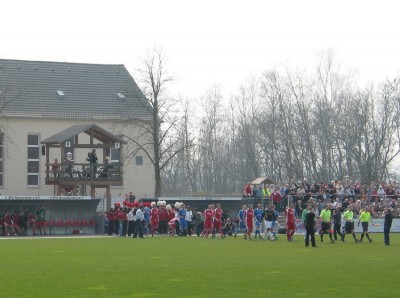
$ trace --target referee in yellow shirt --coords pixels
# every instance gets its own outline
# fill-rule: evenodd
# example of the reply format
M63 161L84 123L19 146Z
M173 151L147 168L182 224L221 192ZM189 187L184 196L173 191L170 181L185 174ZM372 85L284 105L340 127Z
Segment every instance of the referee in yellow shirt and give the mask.
M321 211L320 216L321 221L321 225L320 234L322 244L323 242L323 236L326 230L327 231L328 231L331 243L335 243L334 242L332 238L331 225L332 215L331 210L330 210L328 205L325 205L325 208Z
M342 233L342 237L341 241L344 242L345 236L346 234L351 233L354 239L355 243L358 243L359 241L356 237L354 230L354 222L353 217L354 219L353 207L352 205L348 205L347 210L344 212L343 217L345 221L345 230L343 234Z
M372 219L372 217L368 207L366 207L361 213L359 217L359 219L358 226L361 221L363 231L360 240L360 242L363 242L364 235L366 236L369 242L372 242L372 238L371 240L368 233L368 225L370 220L372 225L373 224Z

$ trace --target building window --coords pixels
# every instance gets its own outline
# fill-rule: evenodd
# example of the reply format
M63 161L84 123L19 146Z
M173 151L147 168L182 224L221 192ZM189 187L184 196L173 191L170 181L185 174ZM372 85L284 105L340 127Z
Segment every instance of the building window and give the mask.
M135 159L135 165L139 166L143 165L143 156L136 156Z
M116 174L120 172L120 164L119 166L120 160L120 149L118 148L110 148L110 162L113 166L112 168L112 172L114 172L111 176L112 178L117 179L119 176L119 174Z
M27 145L27 185L30 186L39 186L39 154L40 150L39 143L39 135L35 134L28 134Z
M4 186L3 185L3 156L4 152L3 147L3 135L4 134L0 133L0 187Z
M110 148L110 156L111 160L109 161L113 164L118 163L121 161L119 160L120 154L120 149L118 148Z

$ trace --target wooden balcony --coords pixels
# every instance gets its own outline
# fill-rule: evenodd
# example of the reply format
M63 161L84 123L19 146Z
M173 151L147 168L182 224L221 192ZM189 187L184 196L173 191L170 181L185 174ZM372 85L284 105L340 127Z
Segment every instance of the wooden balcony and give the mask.
M46 171L45 185L69 186L84 185L88 185L97 187L116 186L123 186L123 172L120 164L97 164L95 169L86 163L82 164L74 163L73 167L69 167L65 164L60 164L60 170L53 171L51 170ZM52 169L52 164L46 164L46 168Z

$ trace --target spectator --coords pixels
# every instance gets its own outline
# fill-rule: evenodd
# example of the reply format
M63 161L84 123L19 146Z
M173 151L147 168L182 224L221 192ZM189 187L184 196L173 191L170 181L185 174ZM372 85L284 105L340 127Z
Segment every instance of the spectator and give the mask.
M105 159L105 163L101 169L100 178L108 178L112 177L110 175L112 174L110 174L112 167L112 165L110 164L108 159Z
M40 205L39 209L36 212L36 216L37 226L39 230L40 235L47 235L46 229L47 223L45 218L46 214L46 209L45 211L44 205Z
M22 235L24 234L20 227L20 216L18 211L13 211L15 212L11 215L13 227L16 235Z
M275 206L277 210L281 210L282 206L282 201L283 199L281 194L279 190L279 187L277 187L271 195L273 203Z
M249 181L245 186L244 188L243 195L245 197L252 197L253 195L253 187Z
M193 217L193 213L190 206L187 206L186 209L186 217L185 217L187 225L187 234L188 236L192 236L192 230L193 228L192 223Z
M133 238L138 238L136 237L143 238L144 238L143 232L144 216L143 210L143 206L139 206L139 207L136 212L136 216L135 229L133 236Z
M275 189L273 188L269 189L267 185L264 185L264 189L263 187L262 192L264 198L267 199L269 198L272 192L271 193L271 189Z
M12 220L11 212L10 214L9 210L6 210L4 215L3 219L4 235L9 236L11 235L15 235L15 232Z
M35 217L31 211L29 214L28 212L27 219L27 224L29 228L29 225L32 229L32 233L34 237L36 235L37 223Z
M55 178L59 178L60 176L60 167L61 167L60 163L59 163L57 158L55 158L54 161L51 166L51 169L53 173L53 177Z
M130 237L131 237L134 232L135 222L135 215L137 215L133 212L137 210L133 209L129 209L127 215L128 223L127 236Z
M19 225L21 229L21 231L23 235L27 235L28 221L27 215L23 212L21 211L19 214Z
M204 228L204 218L203 213L196 209L195 210L195 219L196 235L199 237Z

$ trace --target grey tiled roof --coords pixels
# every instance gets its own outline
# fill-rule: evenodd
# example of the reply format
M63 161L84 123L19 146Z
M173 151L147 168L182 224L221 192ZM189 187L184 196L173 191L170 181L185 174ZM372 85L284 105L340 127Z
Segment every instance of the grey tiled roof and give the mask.
M48 144L54 143L58 144L69 140L77 135L84 132L90 135L92 130L95 138L103 142L103 143L108 141L111 142L116 142L125 143L125 141L119 137L111 133L95 124L87 124L85 125L75 125L68 128L40 142L43 143L50 143Z
M113 120L134 119L151 120L150 105L132 77L128 72L124 65L112 65L30 61L0 59L0 115L12 117L43 118L96 120L106 119ZM62 91L65 98L60 98L56 91ZM117 93L122 93L125 98L119 98Z

